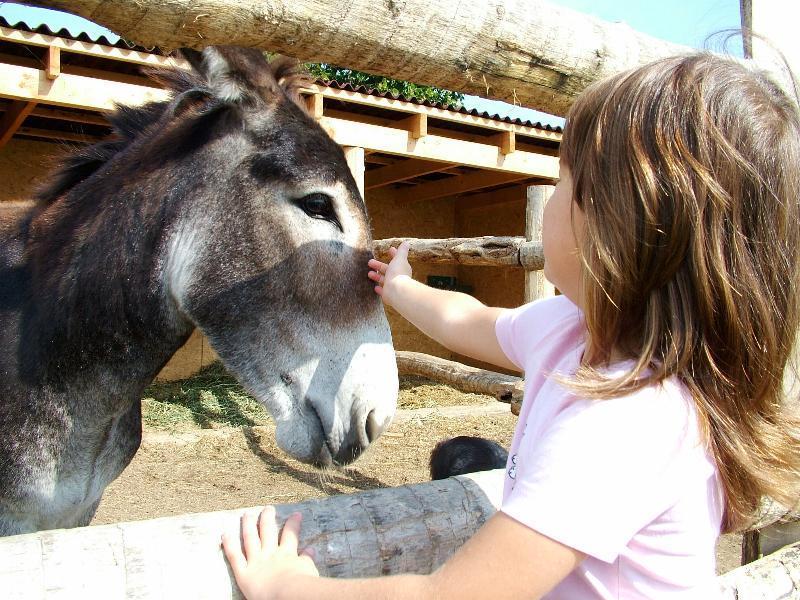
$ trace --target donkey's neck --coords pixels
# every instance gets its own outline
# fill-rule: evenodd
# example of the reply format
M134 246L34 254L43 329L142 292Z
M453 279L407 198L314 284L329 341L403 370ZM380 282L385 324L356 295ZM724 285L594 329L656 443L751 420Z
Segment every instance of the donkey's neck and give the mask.
M32 301L24 318L30 328L31 358L28 369L49 385L61 388L90 385L114 403L125 400L113 396L135 393L147 384L191 333L192 325L178 315L165 292L162 272L171 219L170 211L152 198L120 193L96 203L95 199L73 193L43 209L31 222L29 244Z

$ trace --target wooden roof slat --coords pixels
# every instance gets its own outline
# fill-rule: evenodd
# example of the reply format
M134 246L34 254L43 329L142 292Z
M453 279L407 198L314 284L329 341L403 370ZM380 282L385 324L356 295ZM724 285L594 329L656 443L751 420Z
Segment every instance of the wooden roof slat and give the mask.
M455 166L444 162L420 160L408 159L377 169L371 170L366 174L365 187L367 190L377 188L401 181L427 174L447 170Z
M488 171L483 171L476 173L442 180L419 185L411 192L412 200L416 202L436 199L451 196L507 183L511 183L531 178L528 176L517 173L500 173Z
M14 101L7 109L0 120L0 148L4 147L7 143L20 128L24 121L36 106L36 102Z

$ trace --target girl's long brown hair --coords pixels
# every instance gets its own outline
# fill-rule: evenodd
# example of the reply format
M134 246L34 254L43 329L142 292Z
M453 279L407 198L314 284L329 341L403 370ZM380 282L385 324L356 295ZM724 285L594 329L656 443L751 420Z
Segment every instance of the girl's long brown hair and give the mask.
M736 60L704 53L662 60L592 85L575 103L569 112L560 157L573 174L575 203L584 211L587 230L581 253L585 268L582 294L590 341L588 357L569 385L592 398L610 398L675 375L695 398L701 429L716 460L726 495L725 531L742 529L755 519L763 495L792 508L800 497L800 430L796 399L784 397L784 378L796 375L789 367L800 320L800 123L797 106L768 76ZM622 377L607 380L596 368L610 360L612 353L636 360L636 368Z

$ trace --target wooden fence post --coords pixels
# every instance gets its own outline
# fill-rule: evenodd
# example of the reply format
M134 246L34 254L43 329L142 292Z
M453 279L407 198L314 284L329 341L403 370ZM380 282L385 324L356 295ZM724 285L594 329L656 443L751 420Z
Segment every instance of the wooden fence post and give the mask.
M555 186L545 185L537 185L527 187L526 226L525 236L527 241L540 241L542 237L542 218L544 206L547 200L553 192ZM527 303L537 299L553 296L555 292L554 287L545 279L543 271L526 271L525 276L524 302Z

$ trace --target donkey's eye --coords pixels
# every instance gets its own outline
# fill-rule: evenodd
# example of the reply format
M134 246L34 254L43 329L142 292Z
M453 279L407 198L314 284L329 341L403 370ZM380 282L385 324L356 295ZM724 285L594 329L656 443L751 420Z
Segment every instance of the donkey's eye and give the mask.
M333 223L340 229L342 229L334 211L332 198L326 194L322 193L313 193L299 199L298 203L301 209L308 215L313 218L317 218L327 220Z

